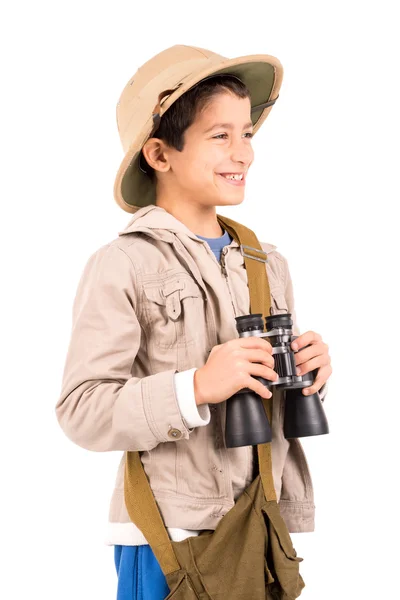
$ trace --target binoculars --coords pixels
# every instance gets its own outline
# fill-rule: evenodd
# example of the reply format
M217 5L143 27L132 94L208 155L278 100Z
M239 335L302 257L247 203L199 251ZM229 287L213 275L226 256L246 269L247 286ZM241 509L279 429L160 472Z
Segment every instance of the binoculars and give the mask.
M236 317L236 327L240 337L254 336L268 338L273 348L272 352L275 362L274 369L278 374L278 380L270 381L258 376L253 376L270 390L274 387L283 389L285 394L284 434L286 439L318 435L329 433L328 424L318 392L307 396L302 393L302 388L311 386L315 380L317 369L300 376L296 375L295 353L289 345L299 336L293 335L292 330L293 322L289 313L266 316L266 333L264 333L264 324L262 314L252 314ZM262 399L259 395L249 388L243 388L227 400L225 435L226 447L235 447L261 444L272 441L272 433Z

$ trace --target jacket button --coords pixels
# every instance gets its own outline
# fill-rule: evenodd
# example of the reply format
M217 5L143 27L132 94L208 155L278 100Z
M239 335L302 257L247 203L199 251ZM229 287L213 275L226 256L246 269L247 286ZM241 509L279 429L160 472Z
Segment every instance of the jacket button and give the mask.
M181 438L183 434L182 433L179 429L173 428L171 428L168 432L169 437L176 439L180 439Z

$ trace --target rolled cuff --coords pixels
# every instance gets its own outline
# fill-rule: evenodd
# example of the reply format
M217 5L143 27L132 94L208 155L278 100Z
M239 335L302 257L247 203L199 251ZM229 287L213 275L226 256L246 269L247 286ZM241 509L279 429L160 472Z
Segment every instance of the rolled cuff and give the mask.
M320 387L319 393L320 399L323 403L324 402L328 389L328 382L325 382L321 388Z
M175 373L174 379L177 401L183 418L189 428L207 425L210 421L211 416L208 404L205 404L197 406L194 391L194 374L197 368L193 368L191 369Z
M143 402L148 425L158 442L177 441L177 439L188 439L190 433L182 417L175 390L174 379L175 371L170 370L158 373L146 378L142 379L142 384Z

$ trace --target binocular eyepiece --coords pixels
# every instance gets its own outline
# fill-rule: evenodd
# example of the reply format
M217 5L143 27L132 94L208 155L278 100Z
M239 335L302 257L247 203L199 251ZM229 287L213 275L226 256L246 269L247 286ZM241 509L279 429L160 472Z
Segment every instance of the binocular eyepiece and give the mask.
M317 373L317 369L300 376L296 374L295 354L290 345L298 336L293 335L292 330L293 322L289 313L266 316L266 333L264 333L264 324L262 314L252 314L236 317L236 327L240 337L254 336L268 338L272 346L275 364L274 369L278 374L278 380L270 381L258 376L254 377L270 390L274 387L283 389L285 400L284 433L285 439L325 434L330 432L318 391L306 397L302 392L302 388L312 386ZM227 400L226 409L226 418L225 439L227 447L235 447L261 444L272 441L272 430L265 411L262 399L258 394L248 388L244 388Z

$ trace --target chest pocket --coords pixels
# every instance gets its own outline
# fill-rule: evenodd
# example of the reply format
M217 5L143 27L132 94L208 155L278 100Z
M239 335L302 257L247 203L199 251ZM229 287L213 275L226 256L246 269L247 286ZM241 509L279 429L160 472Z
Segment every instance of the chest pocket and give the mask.
M149 328L149 337L154 344L161 348L170 348L178 344L187 345L194 344L200 335L205 333L201 330L204 325L204 307L203 292L192 278L188 274L177 275L162 282L159 279L155 282L146 282L143 287L144 294L146 299L145 311L147 316Z
M288 313L288 306L286 301L285 296L281 289L277 288L279 289L271 290L271 314L279 314Z

